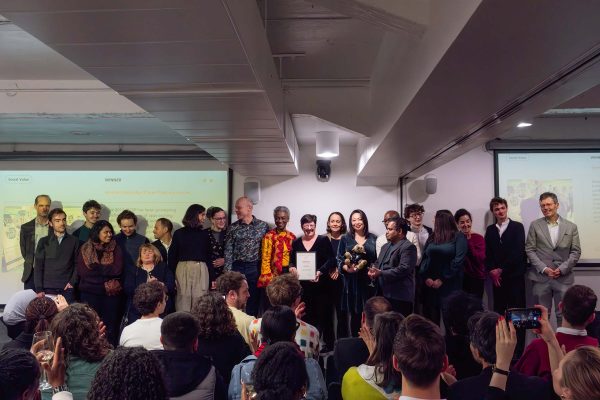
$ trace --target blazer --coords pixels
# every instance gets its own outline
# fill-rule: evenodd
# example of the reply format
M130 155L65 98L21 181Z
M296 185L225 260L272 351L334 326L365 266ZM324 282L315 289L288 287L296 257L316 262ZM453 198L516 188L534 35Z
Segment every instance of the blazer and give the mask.
M489 225L486 230L485 235L485 266L488 271L497 268L502 269L502 276L509 278L523 277L526 271L527 261L525 253L525 231L523 226L520 222L509 220L508 225L501 238L496 224Z
M548 282L551 278L541 272L547 267L554 269L558 268L561 272L561 276L556 279L559 283L571 285L574 281L574 276L572 271L580 257L581 251L579 236L577 226L573 223L559 216L559 221L558 238L556 246L553 246L546 220L542 218L533 221L530 226L525 247L527 256L530 260L531 266L528 273L528 277L535 282Z
M384 297L403 301L414 302L415 288L415 269L417 261L417 249L409 240L404 239L394 244L390 243L386 243L383 247L376 263L382 274L378 278L378 286Z
M166 249L160 240L157 240L151 243L151 244L157 248L161 254L162 260L165 264L169 265L168 258L168 253Z
M20 246L21 254L24 260L23 269L22 282L26 282L30 277L33 271L33 266L35 250L35 218L27 223L21 225L20 234Z

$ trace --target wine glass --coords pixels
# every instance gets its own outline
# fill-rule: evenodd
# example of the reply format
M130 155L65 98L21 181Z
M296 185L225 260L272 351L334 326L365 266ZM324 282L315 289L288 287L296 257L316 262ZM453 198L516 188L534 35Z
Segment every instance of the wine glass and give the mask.
M43 342L43 345L37 350L36 357L42 362L50 362L54 356L54 343L53 336L51 331L42 331L34 334L32 344L35 344L39 342ZM45 370L42 367L42 378L40 382L39 389L42 390L48 390L53 387L48 383Z
M374 288L375 286L375 282L376 278L370 278L371 280L370 284L367 286L372 287ZM377 269L374 264L371 264L369 268L369 270L372 270Z
M252 380L252 368L242 368L241 381L244 384L247 395L246 399L255 399L256 397L256 392L255 392Z

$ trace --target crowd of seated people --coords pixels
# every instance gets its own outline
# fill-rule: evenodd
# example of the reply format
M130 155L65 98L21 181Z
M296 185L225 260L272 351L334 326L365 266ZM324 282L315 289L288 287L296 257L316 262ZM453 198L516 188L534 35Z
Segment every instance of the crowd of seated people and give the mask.
M384 214L385 241L370 232L366 214L360 208L350 213L348 231L342 213L330 214L327 237L315 234L316 216L308 213L300 218L303 234L297 239L287 228L290 210L282 206L275 208L273 230L253 215L251 201L241 197L236 203L237 222L227 228L223 209L210 208L211 229L202 229L207 210L198 204L190 205L183 219L183 229L172 232L172 223L164 218L156 222L154 244L136 232L137 216L127 209L119 215L119 235L108 221L99 219L100 205L92 200L84 205L85 226L73 234L80 242L75 256L63 258L72 265L61 265L61 274L51 274L58 261L47 262L49 245L58 247L68 233L63 229L65 213L58 208L47 214L48 238L34 255L24 291L12 295L2 316L12 339L0 353L0 399L6 399L156 399L472 399L552 399L555 394L566 399L600 399L600 353L597 339L586 334L586 327L594 321L598 297L589 287L572 284L572 267L581 253L574 233L556 238L557 254L565 260L537 270L534 298L541 315L535 339L525 347L524 332L503 318L506 308L522 306L521 286L505 287L525 278L526 253L539 260L547 256L534 227L526 237L522 226L506 217L506 201L494 197L489 206L496 219L484 236L472 232L470 212L437 210L433 230L423 224L423 206L409 204L402 215L393 209ZM551 238L569 224L545 206L559 205L553 196L540 197ZM297 264L298 254L316 252L315 275L301 281ZM482 302L482 281L489 276L494 286L494 305L503 310L487 311ZM555 335L551 327L546 288L551 294L559 327ZM34 333L51 332L46 340L34 342ZM41 346L53 345L53 356L49 361ZM410 288L408 297L395 293L393 287ZM38 242L39 229L22 240ZM35 287L35 282L44 282L48 293ZM51 387L39 388L44 379ZM33 224L43 226L43 217ZM40 207L39 218L47 207Z

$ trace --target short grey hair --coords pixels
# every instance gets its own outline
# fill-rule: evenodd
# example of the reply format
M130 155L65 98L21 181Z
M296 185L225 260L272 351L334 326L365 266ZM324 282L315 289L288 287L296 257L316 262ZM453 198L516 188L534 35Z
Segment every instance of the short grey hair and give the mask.
M289 218L290 214L290 210L285 206L278 206L274 209L273 213L274 217L277 213L282 212L286 213Z
M545 192L540 195L539 200L540 202L547 198L551 198L554 202L556 204L558 204L558 200L557 195L551 192Z

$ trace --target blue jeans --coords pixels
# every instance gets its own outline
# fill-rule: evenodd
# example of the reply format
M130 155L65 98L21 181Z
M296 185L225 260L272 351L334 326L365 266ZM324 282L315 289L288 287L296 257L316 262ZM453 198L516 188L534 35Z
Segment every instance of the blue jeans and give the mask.
M250 297L247 302L246 307L246 313L252 316L256 316L258 315L260 299L257 283L259 274L258 271L259 265L259 261L248 262L240 261L234 261L232 265L232 271L236 271L245 275L249 287Z

